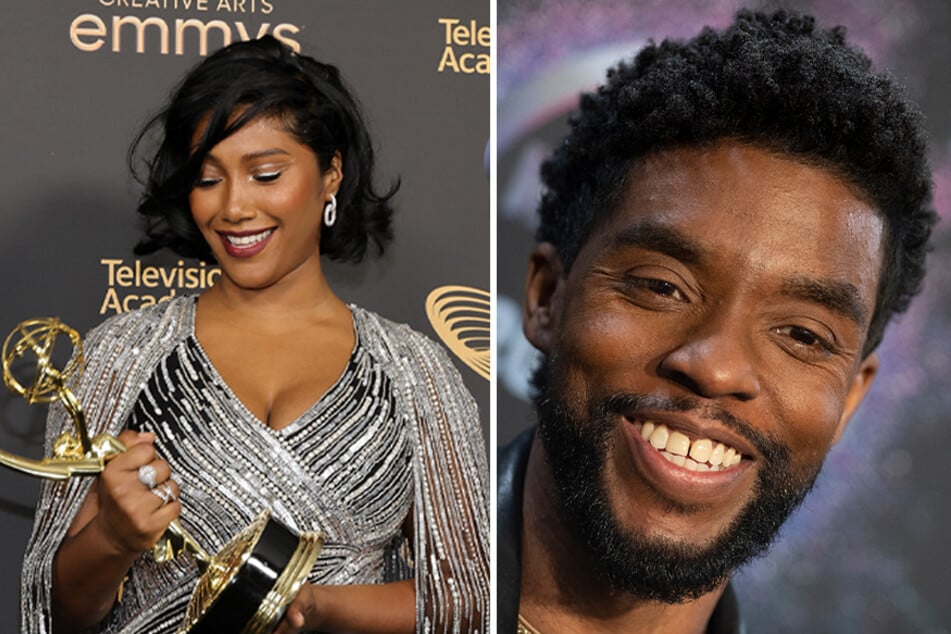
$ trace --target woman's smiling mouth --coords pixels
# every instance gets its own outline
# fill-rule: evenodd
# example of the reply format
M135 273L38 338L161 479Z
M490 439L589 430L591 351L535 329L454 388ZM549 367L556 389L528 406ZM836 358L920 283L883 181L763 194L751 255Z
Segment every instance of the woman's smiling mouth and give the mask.
M234 257L250 257L260 252L269 242L276 229L272 227L267 229L256 231L232 232L218 232L224 247L228 254Z

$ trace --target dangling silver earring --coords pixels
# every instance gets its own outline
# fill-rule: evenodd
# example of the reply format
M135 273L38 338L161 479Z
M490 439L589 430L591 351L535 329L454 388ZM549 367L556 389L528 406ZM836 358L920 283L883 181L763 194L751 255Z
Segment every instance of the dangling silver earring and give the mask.
M329 227L333 226L337 217L337 202L334 195L330 193L330 200L325 205L323 213L323 221L326 226Z

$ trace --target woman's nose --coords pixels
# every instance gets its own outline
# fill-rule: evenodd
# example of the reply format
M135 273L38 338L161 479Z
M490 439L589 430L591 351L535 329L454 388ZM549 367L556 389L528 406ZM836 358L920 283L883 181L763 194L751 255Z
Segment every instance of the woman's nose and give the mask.
M254 217L256 212L253 204L253 200L248 191L247 184L240 181L240 179L229 179L229 183L226 190L226 198L222 212L222 217L229 222L240 222Z

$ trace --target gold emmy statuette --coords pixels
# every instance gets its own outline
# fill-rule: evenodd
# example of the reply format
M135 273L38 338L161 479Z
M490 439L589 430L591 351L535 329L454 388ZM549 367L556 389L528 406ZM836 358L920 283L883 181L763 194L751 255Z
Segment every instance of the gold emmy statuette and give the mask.
M231 540L213 557L187 533L178 520L172 522L153 550L155 560L163 563L187 551L196 559L201 575L191 598L178 634L209 634L223 632L240 632L244 634L270 634L304 582L323 545L324 535L316 532L295 533L272 518L266 510ZM0 450L0 464L35 477L62 480L75 476L100 474L110 459L126 450L114 436L102 434L90 440L83 410L68 385L81 374L84 362L81 338L76 331L55 318L38 318L20 322L7 337L2 348L3 379L8 388L32 404L60 401L72 417L76 433L65 432L54 442L53 456L35 460ZM62 369L55 368L52 360L55 343L65 340L74 353ZM26 385L15 378L31 360L35 361L30 382Z

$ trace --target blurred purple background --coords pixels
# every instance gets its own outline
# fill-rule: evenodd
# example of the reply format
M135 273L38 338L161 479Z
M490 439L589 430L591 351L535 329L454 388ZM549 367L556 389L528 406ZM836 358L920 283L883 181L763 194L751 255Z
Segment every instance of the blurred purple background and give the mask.
M850 39L902 82L928 117L936 206L943 219L936 231L925 289L907 313L890 326L879 352L883 366L870 393L838 446L830 454L815 490L785 528L781 540L768 555L739 574L736 583L749 632L909 632L934 634L951 632L951 556L944 547L945 527L951 525L951 480L942 466L951 443L951 427L946 414L951 408L951 229L948 225L951 201L951 86L946 65L951 58L951 6L938 1L847 1L783 3L813 13L824 26L846 25ZM739 3L723 1L694 2L557 0L498 0L499 187L499 443L503 443L533 421L526 396L526 376L534 362L533 351L522 337L518 309L539 190L538 165L566 131L565 120L579 93L600 82L608 65L635 52L650 38L691 37L704 25L728 25Z

